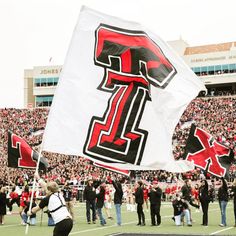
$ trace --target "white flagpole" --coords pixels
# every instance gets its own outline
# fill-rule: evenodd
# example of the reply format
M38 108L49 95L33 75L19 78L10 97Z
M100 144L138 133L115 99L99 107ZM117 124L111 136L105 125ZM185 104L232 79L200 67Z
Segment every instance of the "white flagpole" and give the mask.
M38 157L37 163L34 176L33 186L31 194L29 209L29 213L30 211L31 213L33 200L36 184L36 180L35 176L38 172L40 162L42 150L43 144L43 140L42 142L42 146L41 144L40 151ZM25 235L29 234L28 233L30 218L30 216L28 216L27 221L27 223L25 231Z

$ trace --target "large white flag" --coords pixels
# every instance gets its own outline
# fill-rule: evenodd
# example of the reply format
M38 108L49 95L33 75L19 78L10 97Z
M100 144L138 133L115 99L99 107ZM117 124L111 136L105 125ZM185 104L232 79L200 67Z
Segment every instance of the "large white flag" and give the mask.
M78 22L75 28L50 111L43 139L43 150L65 154L78 155L89 158L98 163L110 165L125 169L162 169L177 172L186 171L193 168L189 161L175 161L172 152L172 135L181 115L192 99L196 97L200 90L206 89L201 81L169 47L166 43L161 40L158 36L141 25L97 12L86 7L82 7Z

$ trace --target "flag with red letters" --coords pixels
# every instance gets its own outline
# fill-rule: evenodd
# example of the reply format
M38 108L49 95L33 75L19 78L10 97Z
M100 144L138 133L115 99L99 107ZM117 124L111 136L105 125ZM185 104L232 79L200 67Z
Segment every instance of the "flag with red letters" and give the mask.
M11 132L8 132L8 167L19 168L36 168L37 164L38 157L39 157L38 153L32 150L32 149L25 140L16 135ZM47 170L48 164L47 160L43 157L40 157L39 169L43 170Z
M169 46L155 34L138 23L127 21L114 17L83 7L80 14L63 67L50 111L43 139L43 150L71 155L76 155L86 157L97 163L127 170L152 170L161 169L174 172L184 172L192 169L193 165L186 160L175 161L172 152L172 135L180 117L192 99L196 97L201 90L205 90L204 84Z
M185 152L186 160L194 162L194 165L218 177L226 177L230 167L234 161L234 155L233 150L216 141L213 136L202 129L197 127L193 124L192 124L186 146Z

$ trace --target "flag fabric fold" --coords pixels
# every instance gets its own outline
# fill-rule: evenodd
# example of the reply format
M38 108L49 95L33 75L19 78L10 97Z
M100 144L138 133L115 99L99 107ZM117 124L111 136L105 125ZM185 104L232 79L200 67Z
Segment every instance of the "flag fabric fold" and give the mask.
M25 140L16 135L11 132L8 132L8 167L17 168L36 168L39 155L38 153L32 150L32 149ZM40 158L39 169L42 170L46 170L48 166L48 164L47 160L43 157Z
M189 161L193 161L195 166L200 168L218 177L227 177L229 170L230 166L234 163L234 155L233 150L216 141L213 136L202 129L197 127L193 124L192 124L187 142L185 150L185 158Z
M130 175L130 171L128 170L123 169L111 166L106 164L102 164L94 162L93 165L97 166L104 169L114 172L124 175L128 176Z
M77 155L86 157L97 163L113 166L118 168L136 170L162 169L177 172L184 172L193 168L192 164L187 161L175 161L172 152L172 135L180 117L192 99L196 97L201 90L205 90L203 83L170 48L170 47L155 34L139 24L103 14L86 7L82 7L78 21L76 25L54 97L43 138L43 150L70 155Z

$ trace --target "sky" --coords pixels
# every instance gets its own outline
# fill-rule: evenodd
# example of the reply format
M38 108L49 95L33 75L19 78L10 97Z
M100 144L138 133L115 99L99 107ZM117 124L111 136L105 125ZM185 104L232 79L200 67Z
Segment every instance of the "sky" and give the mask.
M85 5L98 11L128 20L139 22L157 34L165 41L177 40L181 37L192 46L236 41L235 13L236 5L236 0L115 0L26 0L0 0L0 104L0 108L9 107L23 108L24 98L23 99L24 86L23 82L24 73L24 69L31 69L35 66L62 65L71 39L73 30L77 21L81 6Z

